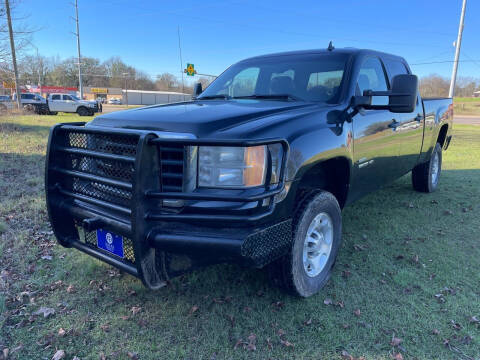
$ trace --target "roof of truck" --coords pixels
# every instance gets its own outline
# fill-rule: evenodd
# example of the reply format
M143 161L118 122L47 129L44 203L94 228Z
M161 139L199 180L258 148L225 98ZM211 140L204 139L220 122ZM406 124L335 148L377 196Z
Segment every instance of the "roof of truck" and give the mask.
M403 59L403 57L391 54L369 49L359 49L351 47L344 48L335 48L332 50L328 50L327 48L321 49L300 50L294 51L282 52L262 55L256 56L242 60L243 61L272 57L287 56L301 55L316 54L334 54L336 53L362 55L368 54L375 55L381 57L385 57Z

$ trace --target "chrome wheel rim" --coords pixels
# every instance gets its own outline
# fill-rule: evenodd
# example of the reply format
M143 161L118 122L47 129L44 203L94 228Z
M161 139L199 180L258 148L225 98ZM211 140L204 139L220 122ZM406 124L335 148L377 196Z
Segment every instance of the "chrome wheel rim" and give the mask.
M432 165L431 174L432 184L435 185L436 185L438 181L439 169L440 166L439 161L439 157L438 152L435 152L432 159Z
M309 226L305 238L303 250L303 264L306 274L310 277L316 277L324 269L330 257L333 241L333 223L331 217L325 213L319 213L312 221Z

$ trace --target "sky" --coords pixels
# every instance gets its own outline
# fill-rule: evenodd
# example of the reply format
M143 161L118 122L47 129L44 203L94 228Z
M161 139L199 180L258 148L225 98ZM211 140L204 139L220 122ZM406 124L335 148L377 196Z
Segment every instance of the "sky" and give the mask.
M105 60L114 56L154 77L158 74L169 72L179 76L181 72L178 32L179 28L183 63L193 63L198 73L217 75L233 63L251 56L291 50L326 48L331 39L335 47L369 48L400 55L406 58L415 74L423 76L435 73L450 78L461 9L462 0L338 0L334 1L320 0L275 1L253 0L181 0L78 0L82 55ZM39 30L33 35L32 41L38 48L41 55L65 58L76 56L76 45L73 0L22 0L17 11L29 15L28 23ZM480 16L480 1L468 0L458 76L480 77L480 38L475 20Z

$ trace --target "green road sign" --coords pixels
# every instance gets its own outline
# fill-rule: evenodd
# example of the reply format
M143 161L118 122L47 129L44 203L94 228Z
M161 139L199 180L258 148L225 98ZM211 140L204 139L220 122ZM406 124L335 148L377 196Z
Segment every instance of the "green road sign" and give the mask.
M196 72L194 68L194 64L187 63L187 67L185 71L186 72L188 76L194 76Z

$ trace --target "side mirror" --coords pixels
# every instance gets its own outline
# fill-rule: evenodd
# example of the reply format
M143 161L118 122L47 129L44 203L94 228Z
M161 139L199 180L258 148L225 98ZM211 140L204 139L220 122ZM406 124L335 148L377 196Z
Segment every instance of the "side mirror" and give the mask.
M202 89L202 85L201 83L197 83L194 85L193 96L195 98L201 94L203 90Z
M417 76L408 74L401 74L394 77L392 81L392 89L388 91L379 91L365 90L362 96L355 96L352 101L352 106L355 108L362 107L366 109L379 110L388 110L395 113L410 113L415 110L418 88L418 80ZM389 96L389 101L388 105L372 105L372 96Z
M417 76L408 74L404 74L400 75L396 75L393 79L392 84L391 94L389 98L389 103L390 111L396 113L410 113L414 111L416 105L418 86L418 80Z

